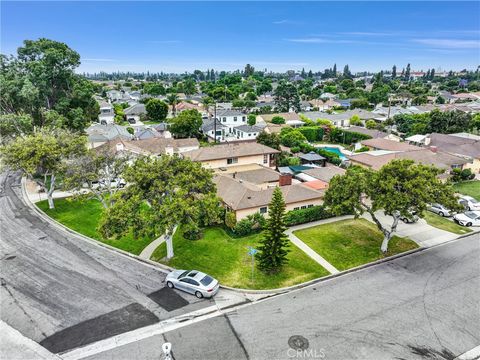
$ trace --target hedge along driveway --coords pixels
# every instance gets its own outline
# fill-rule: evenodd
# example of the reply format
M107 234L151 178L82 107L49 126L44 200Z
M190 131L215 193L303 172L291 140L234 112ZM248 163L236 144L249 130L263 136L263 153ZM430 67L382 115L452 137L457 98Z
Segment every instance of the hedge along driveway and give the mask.
M306 244L335 267L339 270L346 270L350 268L362 265L382 258L417 248L417 244L409 239L395 236L390 240L389 247L389 251L385 255L380 251L380 247L383 237L381 233L374 224L365 219L348 219L294 231L295 235Z
M43 211L49 216L66 226L84 235L109 245L131 253L137 255L153 240L146 237L141 237L136 239L130 234L119 239L115 240L104 240L97 229L103 209L102 205L99 201L94 199L82 201L74 200L67 198L59 198L54 200L55 209L49 209L47 201L45 200L36 203L35 205Z

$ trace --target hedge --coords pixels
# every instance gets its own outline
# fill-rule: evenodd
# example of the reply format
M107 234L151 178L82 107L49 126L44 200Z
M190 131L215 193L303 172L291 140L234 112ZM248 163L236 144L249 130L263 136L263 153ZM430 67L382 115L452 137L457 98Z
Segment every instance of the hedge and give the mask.
M285 221L287 226L292 226L296 225L310 222L330 218L336 216L324 208L326 207L321 205L303 209L288 211L285 217Z
M336 128L330 132L330 141L334 142L341 143L348 145L364 140L371 139L372 137L368 135L351 131L344 130Z
M318 126L304 126L297 129L305 136L307 140L311 142L322 141L324 136L324 130L322 127Z

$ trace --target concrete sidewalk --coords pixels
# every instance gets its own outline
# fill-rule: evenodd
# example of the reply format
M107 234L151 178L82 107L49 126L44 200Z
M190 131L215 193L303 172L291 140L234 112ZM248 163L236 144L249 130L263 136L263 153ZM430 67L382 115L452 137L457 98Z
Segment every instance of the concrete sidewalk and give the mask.
M159 245L160 246L165 240L164 235L162 235L156 239L146 246L139 255L140 258L144 259L149 260L153 253Z

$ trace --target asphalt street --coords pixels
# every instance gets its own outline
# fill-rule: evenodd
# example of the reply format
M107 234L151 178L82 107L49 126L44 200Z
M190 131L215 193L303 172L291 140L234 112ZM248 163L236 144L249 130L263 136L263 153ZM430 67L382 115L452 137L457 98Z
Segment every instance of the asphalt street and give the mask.
M88 357L88 359L162 359L160 345L167 341L173 344L173 356L175 360L196 359L370 359L452 359L480 344L480 235L476 234L456 241L335 278L306 288L271 298L161 335L157 335Z
M72 234L59 230L41 219L23 202L19 175L4 173L0 174L0 221L1 319L24 335L36 341L54 353L60 352L196 310L212 305L212 300L198 300L193 296L165 288L165 273L155 268L82 240Z

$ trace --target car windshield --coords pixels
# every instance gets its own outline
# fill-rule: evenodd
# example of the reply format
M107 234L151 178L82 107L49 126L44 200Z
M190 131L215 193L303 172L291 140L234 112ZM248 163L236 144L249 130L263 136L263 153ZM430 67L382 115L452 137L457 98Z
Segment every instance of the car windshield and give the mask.
M476 213L472 212L465 212L464 214L468 217L472 219L475 219L477 217Z
M213 278L207 275L204 277L199 281L203 284L201 285L208 286L213 280Z
M189 271L186 271L182 273L178 276L179 279L187 275Z

